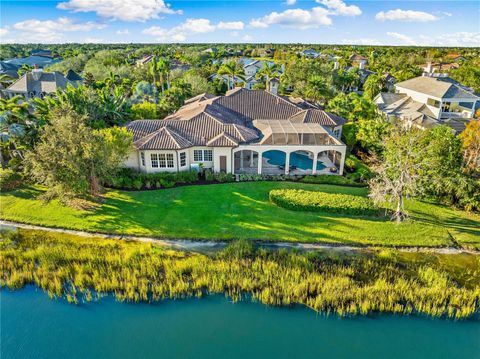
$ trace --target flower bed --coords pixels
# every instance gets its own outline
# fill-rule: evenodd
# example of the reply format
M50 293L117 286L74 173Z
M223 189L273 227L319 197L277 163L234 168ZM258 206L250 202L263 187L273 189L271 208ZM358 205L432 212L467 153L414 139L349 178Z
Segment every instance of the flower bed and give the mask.
M271 190L269 193L270 200L277 205L284 208L297 211L321 211L346 214L359 215L373 215L380 212L370 199L364 197L342 194L333 194L321 192L310 191L290 189L281 189L279 190Z

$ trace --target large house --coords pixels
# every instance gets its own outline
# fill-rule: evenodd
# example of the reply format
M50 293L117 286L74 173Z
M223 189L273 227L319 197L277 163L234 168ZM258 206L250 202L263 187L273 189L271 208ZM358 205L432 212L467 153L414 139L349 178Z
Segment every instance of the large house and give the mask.
M427 128L435 126L439 124L445 124L451 126L457 133L464 129L466 123L473 117L475 109L476 102L480 101L480 97L474 94L472 90L447 77L443 77L421 76L395 84L396 93L380 93L375 99L377 106L387 117L398 118L405 121L410 125L414 125L420 128Z
M148 173L167 171L182 171L202 167L216 172L260 174L342 174L347 146L340 140L344 119L333 114L326 112L303 100L286 98L267 91L237 88L222 96L203 94L189 100L175 113L162 120L136 120L126 126L134 135L134 150L124 165Z
M69 83L76 88L78 82L82 82L82 78L72 70L69 71L66 78L61 72L45 72L41 69L36 68L29 72L26 73L12 84L5 90L3 92L10 98L17 95L22 95L25 99L38 98L42 98L47 95L55 93L57 89L66 89Z

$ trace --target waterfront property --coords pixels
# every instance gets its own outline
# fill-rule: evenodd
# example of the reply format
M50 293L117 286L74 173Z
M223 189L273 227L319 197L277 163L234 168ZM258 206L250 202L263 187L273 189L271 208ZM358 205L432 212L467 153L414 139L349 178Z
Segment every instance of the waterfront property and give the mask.
M374 99L380 111L384 113L387 117L398 118L410 126L414 126L424 129L433 127L442 124L448 125L457 133L461 132L465 127L466 123L472 119L477 101L480 101L480 97L474 94L472 90L460 84L454 80L448 77L441 77L427 75L407 80L395 85L396 93L381 93Z
M133 132L135 148L124 165L148 173L166 171L181 171L201 166L214 171L239 174L342 174L347 146L340 140L344 119L333 114L326 112L306 101L278 96L272 91L259 91L237 88L222 96L203 94L189 100L175 113L162 120L140 120L131 122L126 127ZM273 80L271 86L277 84Z

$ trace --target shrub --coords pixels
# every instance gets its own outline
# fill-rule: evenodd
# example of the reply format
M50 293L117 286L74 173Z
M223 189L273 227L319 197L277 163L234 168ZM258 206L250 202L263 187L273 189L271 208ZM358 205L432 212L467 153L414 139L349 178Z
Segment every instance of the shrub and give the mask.
M366 186L366 184L360 183L355 182L353 179L346 177L331 175L318 175L314 176L312 175L308 175L301 179L300 182L316 184L322 184L343 185L348 186L361 187Z
M282 189L278 190L271 190L269 196L270 200L277 205L287 209L299 211L323 211L327 212L360 215L370 215L378 213L378 209L370 199L364 197L342 194L333 194L321 192L310 191L290 189Z
M115 174L108 178L105 184L108 187L122 189L134 189L139 190L143 188L149 189L154 188L169 188L181 183L190 183L198 181L198 173L195 171L189 171L174 173L166 172L145 174L129 168L122 168Z
M22 184L22 175L19 173L10 169L0 169L0 191L10 191L18 187Z

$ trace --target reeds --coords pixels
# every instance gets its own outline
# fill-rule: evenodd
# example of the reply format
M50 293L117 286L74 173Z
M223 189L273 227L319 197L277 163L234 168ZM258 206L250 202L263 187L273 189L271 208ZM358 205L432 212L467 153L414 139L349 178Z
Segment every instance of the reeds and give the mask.
M317 311L342 315L364 315L374 312L417 314L455 319L468 318L479 313L480 284L479 271L473 272L474 279L465 283L451 271L434 262L400 260L395 254L345 256L322 252L303 254L284 250L274 251L253 248L249 242L236 242L222 252L212 255L208 255L166 250L150 244L78 237L30 231L20 231L14 234L3 234L0 243L0 285L12 288L21 288L30 282L43 289L52 297L65 297L69 302L90 301L106 293L113 293L119 301L155 301L167 298L182 298L210 293L224 293L237 301L246 295L267 305L282 305L303 304Z

